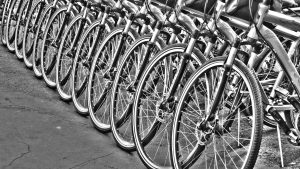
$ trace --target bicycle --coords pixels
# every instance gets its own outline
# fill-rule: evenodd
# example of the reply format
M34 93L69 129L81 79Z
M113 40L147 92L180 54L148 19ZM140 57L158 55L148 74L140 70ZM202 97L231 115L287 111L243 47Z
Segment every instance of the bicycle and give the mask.
M71 101L71 84L70 79L72 70L73 62L78 46L77 46L82 34L94 21L95 17L99 15L98 11L101 6L101 3L97 3L93 4L87 1L83 1L83 8L80 10L82 11L73 18L68 26L65 31L58 49L56 67L56 81L57 83L56 87L59 94L62 100L67 101Z
M167 11L171 11L170 7L166 6L166 4L157 4L157 2L149 1L148 11L156 15L152 16L156 19L156 25L152 33L143 35L136 40L127 50L124 54L123 58L119 60L120 64L116 72L114 80L112 86L112 95L110 109L110 122L114 138L118 146L126 150L127 151L131 151L135 150L135 145L133 141L131 129L131 120L130 118L132 110L132 99L131 97L134 92L135 88L143 70L143 69L147 64L149 59L154 57L156 53L157 53L165 47L165 40L170 44L172 44L178 41L177 35L181 34L181 29L173 24L167 24L163 26L163 22L165 21L165 17L161 11L162 10ZM170 34L167 32L171 32ZM124 108L123 110L120 108Z
M40 6L40 10L39 12L40 14L36 21L37 23L32 29L35 33L34 40L32 48L33 48L32 54L29 56L32 57L32 65L34 72L35 76L38 78L42 78L41 61L41 52L43 41L43 37L45 34L45 30L50 18L54 13L56 10L62 6L66 5L66 2L64 1L55 0L51 2L49 2L45 0L41 0L35 5ZM27 58L28 56L26 55L24 61L25 59L25 65L27 62ZM28 65L29 65L30 68L30 62Z
M263 109L269 113L288 136L288 140L295 145L299 145L299 135L295 132L293 127L289 127L284 119L279 114L274 105L268 101L266 103L266 95L254 72L249 70L254 62L253 57L250 58L247 66L236 58L237 49L242 45L249 45L249 40L256 47L258 38L261 37L273 51L276 51L275 55L290 80L295 79L300 77L295 67L289 58L277 36L272 31L262 24L265 18L272 16L275 18L281 14L269 11L269 7L272 1L264 0L258 7L258 14L255 18L251 28L248 34L248 40L242 42L239 38L231 49L231 54L227 57L217 57L209 61L199 68L186 85L184 91L176 109L171 138L171 148L172 160L174 168L188 168L194 166L206 166L206 168L215 166L222 167L253 168L258 155L262 134ZM256 51L252 49L251 56L257 56ZM292 81L293 85L297 89L297 81ZM290 102L296 107L299 102Z
M20 14L20 10L23 3L23 1L19 0L13 0L10 7L8 16L7 20L5 36L6 40L6 45L9 50L9 51L14 52L15 50L15 43L16 27L18 17Z
M2 44L5 45L6 45L6 34L5 36L6 30L7 20L9 12L11 2L13 1L11 0L5 0L4 3L4 7L2 12L1 25L1 35L0 33Z
M203 25L207 25L208 29L204 26L202 28L198 29L190 19L183 14L177 14L180 25L182 25L189 30L190 36L188 43L176 44L170 45L158 53L149 63L145 69L141 68L142 74L133 97L133 103L132 126L134 142L137 148L140 157L145 165L150 168L172 168L171 162L169 157L170 153L169 148L169 133L174 111L183 88L193 72L209 58L216 53L223 54L229 43L221 44L221 49L214 51L217 44L217 38L214 33L215 25L221 26L225 30L227 30L228 25L218 20L220 13L216 12L207 23L205 20ZM203 55L197 48L196 42L200 39L205 37L209 40ZM205 19L205 11L209 11L214 7L214 3L196 9L202 13L202 18ZM182 6L182 12L187 13L192 10L189 8L184 10ZM232 37L227 35L228 39L232 39Z
M18 59L23 59L24 55L23 50L23 44L24 34L26 29L25 28L26 21L28 18L29 13L33 4L33 1L29 0L26 0L22 5L20 9L20 15L18 16L16 28L15 41L14 39L15 45L14 43L15 48L15 52Z
M123 20L124 16L123 12L121 12L122 7L125 7L125 9L130 9L130 6L127 5L126 1L120 3L121 1L117 2L116 4L114 4L109 1L108 0L107 5L111 4L116 6L116 8L111 11L109 10L106 11L105 15L102 16L105 18L101 18L103 13L100 14L102 15L97 18L99 18L95 25L94 22L92 28L93 29L87 28L87 30L92 31L98 27L101 22L100 20L103 20L102 24L103 24L107 22L106 26L108 26L107 29L111 30L113 26L113 23L120 25ZM71 84L71 75L73 68L73 64L76 57L76 56L71 57L73 58L69 58L71 64L66 65L65 69L69 70L68 75L65 79L64 83L69 83L66 85L62 85L58 83L57 86L58 91L60 92L61 96L64 96L64 100L71 100L72 98L71 93L72 95L72 88L73 88ZM78 47L76 51L74 50L74 56L77 52L77 51L82 52L80 51L81 49L83 44L82 43L78 43ZM97 39L97 44L101 44L101 39ZM98 38L102 38L99 36L103 33L99 32L97 34ZM56 76L58 81L59 74L59 71L56 71L57 75ZM93 51L96 46L94 46L89 49ZM76 98L75 100L74 98L76 107L78 106ZM86 36L82 38L89 38L90 35L86 35ZM57 64L57 69L58 69L60 65L58 61ZM104 29L102 29L98 31L102 31ZM87 85L83 83L85 87ZM118 3L121 5L119 6L118 7ZM87 56L91 58L93 57L89 56ZM116 13L117 15L113 14ZM77 58L76 63L78 60ZM81 113L80 111L77 112ZM95 36L92 34L91 34L91 35ZM109 14L110 16L107 15ZM87 42L82 42L85 43ZM77 97L72 97L75 98Z
M109 111L110 99L111 85L113 80L115 76L117 66L119 65L119 61L122 57L125 52L132 43L137 39L140 34L144 34L149 26L150 20L144 15L147 11L145 7L140 8L140 15L135 16L132 11L129 15L125 25L117 27L112 30L103 40L100 47L97 52L92 62L89 76L87 90L88 88L88 108L90 117L92 122L96 129L103 132L107 132L111 130L109 119ZM135 23L136 19L141 19L144 21L141 26ZM134 28L139 29L139 34ZM145 0L144 4L145 6L147 2ZM135 25L135 27L130 26Z
M23 39L22 49L23 55L23 59L26 66L26 67L31 69L33 66L33 59L32 61L34 50L34 40L37 35L38 26L40 22L40 19L43 14L45 7L51 2L49 2L45 0L38 0L32 7L32 8L29 13L28 16L27 20L25 24L25 29Z
M78 113L82 115L88 115L87 96L87 84L92 60L96 53L96 51L100 46L104 38L113 28L121 25L124 18L124 14L120 9L122 8L118 7L116 9L112 9L115 12L111 12L111 6L116 6L114 5L108 5L104 8L102 8L103 15L99 16L97 20L88 28L80 41L78 45L78 49L75 56L71 79L72 93L72 99L75 107Z
M49 20L47 24L43 38L41 52L41 70L43 78L48 87L53 88L57 87L56 86L55 74L56 68L56 63L57 59L56 55L58 54L58 49L61 42L61 36L64 34L72 19L78 12L82 10L82 6L75 3L80 2L81 4L82 0L70 0L66 5L59 8L55 11Z

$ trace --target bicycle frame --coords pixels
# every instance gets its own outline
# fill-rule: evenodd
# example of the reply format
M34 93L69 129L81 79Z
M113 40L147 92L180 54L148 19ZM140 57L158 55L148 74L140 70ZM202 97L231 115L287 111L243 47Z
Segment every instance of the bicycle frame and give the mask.
M295 47L300 43L297 39L290 50L289 55L286 51L275 33L267 27L263 25L263 21L272 18L280 18L277 20L272 20L275 22L292 23L296 22L295 20L291 21L289 17L283 18L280 13L279 17L276 17L275 12L269 12L269 6L270 0L266 0L259 4L258 11L254 19L255 25L251 25L251 28L248 34L248 48L250 53L251 53L248 65L250 69L253 68L253 64L257 56L257 50L254 50L253 44L256 43L259 38L259 33L262 36L275 53L274 53L279 63L289 79L292 83L298 95L300 94L300 76L297 70L291 60L290 57L295 49ZM234 60L236 56L236 48L240 46L239 39L237 43L232 47L230 53L226 62L225 63L225 71L222 76L220 84L217 91L216 98L213 102L209 115L206 119L206 121L210 121L214 119L215 115L218 105L221 100L220 97L223 92L224 85L227 79ZM293 132L280 115L275 107L272 107L272 103L270 103L260 83L259 84L261 89L265 110L270 113L275 120L289 137L294 144L299 144L298 134ZM277 79L274 87L272 93L274 96L274 91L281 81L283 77L284 73L282 71ZM289 96L286 96L288 101L290 99L294 102L290 102L296 109L300 107L299 102ZM290 109L290 106L285 108Z
M189 58L191 55L197 40L201 35L197 27L192 24L194 22L188 22L187 23L188 19L184 14L180 14L178 18L180 22L192 32L192 36L184 53L182 57L182 59L177 75L173 78L175 79L170 79L171 82L170 89L167 94L165 100L161 102L161 107L164 107L166 102L175 99L171 97L173 97L176 91L177 87L181 80L183 74L185 70L187 64L189 64ZM224 30L228 30L231 28L224 22L219 22L220 20L219 19L223 10L225 4L218 0L215 9L215 13L208 23L207 26L210 31L214 33L217 28L216 25L218 25L225 28L224 29ZM211 41L210 41L207 48L206 49L205 54L206 58L217 40L213 40ZM229 39L234 40L234 35L231 30L229 35L227 32L225 34Z

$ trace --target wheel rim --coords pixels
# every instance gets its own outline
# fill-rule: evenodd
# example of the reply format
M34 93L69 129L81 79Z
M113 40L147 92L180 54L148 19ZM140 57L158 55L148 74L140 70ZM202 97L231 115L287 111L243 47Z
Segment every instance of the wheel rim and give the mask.
M148 37L137 40L130 48L126 54L126 59L121 65L116 76L116 80L114 82L112 101L111 114L111 121L114 137L120 145L129 149L131 148L135 148L135 143L134 145L132 130L131 125L131 121L133 102L133 97L134 93L128 92L127 87L134 82L138 73L142 59L145 55L146 46L152 36L146 36ZM156 43L155 48L151 50L150 58L153 58L162 48L159 43Z
M22 59L23 57L23 52L22 48L23 46L23 42L25 30L25 21L27 18L26 14L29 7L29 3L27 0L24 5L21 9L20 14L18 18L17 26L16 30L15 47L16 54L19 59Z
M91 53L91 56L88 56L89 53L93 44L94 42L95 44L96 37L99 32L100 25L100 21L99 23L90 30L88 30L88 33L80 44L74 62L73 74L72 87L72 98L75 106L77 110L81 113L86 114L88 113L87 90L88 77L90 72L91 62L96 50L94 50L94 53ZM111 31L110 30L106 25L106 29L103 32L97 43L94 48L95 49L99 49L100 46L104 35ZM90 58L90 60L87 59Z
M35 37L34 45L33 50L33 69L37 77L42 77L41 59L43 43L43 35L44 35L47 24L51 16L51 8L48 7L45 13L41 19L42 19L40 24L39 22L39 26L37 30L37 34Z
M2 20L1 29L2 27L1 32L1 39L3 44L6 44L6 35L5 35L7 27L7 21L9 12L9 8L11 3L11 0L10 0L6 1L6 2L5 6L3 10Z
M89 79L88 96L88 106L91 119L98 129L104 128L105 129L110 129L110 122L109 117L110 111L111 95L111 84L113 83L104 78L104 73L108 70L117 47L121 39L123 29L118 29L114 32L106 38L109 41L104 41L101 46L96 56L99 56L95 60L92 66L91 74ZM122 51L124 52L130 45L134 40L133 36L129 32L129 35L126 40ZM110 87L105 88L105 86L110 86ZM120 56L122 56L122 52Z
M15 38L15 34L17 22L19 10L18 11L18 7L21 3L20 0L17 0L13 5L12 11L11 9L8 19L7 30L7 36L6 40L7 46L10 51L14 51L15 49L14 42Z
M206 116L206 112L209 111L216 87L217 83L223 72L224 62L219 62L219 63L206 66L202 69L202 73L198 73L190 80L194 83L189 83L185 89L186 93L180 100L180 105L176 112L175 121L172 134L172 146L173 160L176 167L174 168L179 168L179 164L183 168L187 167L196 168L216 168L243 168L247 165L253 165L248 163L249 156L252 152L253 140L255 130L253 126L257 125L255 120L251 120L257 118L257 113L253 113L256 117L251 118L245 107L257 105L254 95L248 94L253 92L248 81L243 82L242 80L236 82L237 85L234 87L229 83L225 85L225 94L223 94L222 104L220 104L220 109L218 110L220 129L216 130L210 136L203 131L198 129L201 122ZM236 109L232 109L232 97L236 91L243 93L242 98L243 102L248 103L248 106L241 107L241 101L236 105ZM237 111L236 116L229 118L233 121L231 125L225 125L229 114L224 111L236 110L242 108L241 110ZM244 74L241 73L241 70L235 67L232 71L231 75L235 75L243 79L247 79ZM241 86L245 86L238 90L234 90ZM224 125L228 127L230 126L230 132ZM216 68L210 71L209 71L210 68ZM233 79L232 79L227 82L233 82Z
M55 65L56 67L56 61L57 57L56 56L58 52L59 43L56 38L59 31L61 29L62 23L66 15L65 10L60 12L52 19L51 24L47 26L43 40L42 50L41 63L42 72L44 79L48 86L53 87L57 86L56 85L56 76L55 71L56 73ZM63 28L66 29L66 28L67 27Z
M72 46L74 38L78 33L80 25L82 20L80 19L78 20L77 20L75 24L73 24L71 29L67 33L66 37L62 39L65 39L61 47L60 45L60 50L58 53L59 58L57 64L57 80L56 78L57 84L57 88L59 93L62 98L66 100L70 100L71 98L71 92L72 92L71 88L70 79L73 63L73 61L76 50L75 46L78 44L74 44L74 46Z
M39 4L36 4L34 9L31 12L28 19L27 24L26 22L25 32L23 46L24 61L27 67L32 67L33 65L34 44L38 23L39 25L39 19L41 18L37 18L38 13L43 11L40 10L44 10L41 7L42 3L37 3Z
M182 56L183 48L176 52L168 51L164 54L160 56L158 55L156 61L151 62L144 73L137 90L138 92L134 100L135 100L134 106L133 125L134 137L138 152L143 161L148 167L159 168L171 168L169 145L169 134L173 117L172 113L177 103L166 105L172 109L163 112L159 107L170 88L171 81L166 79L173 79L176 71L181 62L180 56ZM191 74L201 63L193 53L192 58L191 65L187 66L182 79L176 90L175 96L179 97L182 92L182 88Z

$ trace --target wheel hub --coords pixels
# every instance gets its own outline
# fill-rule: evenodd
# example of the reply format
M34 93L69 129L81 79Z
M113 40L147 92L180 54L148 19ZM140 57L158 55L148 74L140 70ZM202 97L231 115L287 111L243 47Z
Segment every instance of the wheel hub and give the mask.
M164 123L168 123L172 121L173 117L173 113L169 113L168 111L165 111L160 108L161 106L161 102L159 102L158 104L157 102L156 109L156 118L159 122Z

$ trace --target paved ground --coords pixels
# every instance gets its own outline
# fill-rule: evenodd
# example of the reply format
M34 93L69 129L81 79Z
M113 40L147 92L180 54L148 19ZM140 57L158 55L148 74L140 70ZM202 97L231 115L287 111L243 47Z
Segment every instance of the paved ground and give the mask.
M38 80L33 76L33 72L25 68L24 63L17 60L15 56L7 51L4 47L0 46L0 169L7 169L11 168L18 169L60 169L103 168L120 169L126 168L135 169L144 168L136 154L128 154L117 148L111 134L104 135L96 131L92 126L89 119L77 115L72 104L67 104L59 99L59 97L55 91L48 88L43 81Z
M0 46L0 169L71 169L82 168L91 169L95 168L102 169L110 168L115 169L122 169L126 168L135 169L145 168L135 153L129 154L117 148L111 134L102 134L96 131L90 123L89 119L79 116L75 111L72 104L68 104L61 101L55 91L47 88L43 81L38 80L33 76L33 72L25 68L23 62L18 61L15 56L7 51L4 47ZM256 168L279 168L280 161L279 157L279 153L275 130L266 129L259 158L256 164ZM300 160L300 149L289 145L283 137L284 147L285 163L290 164L295 163L293 168L300 168L298 164Z

